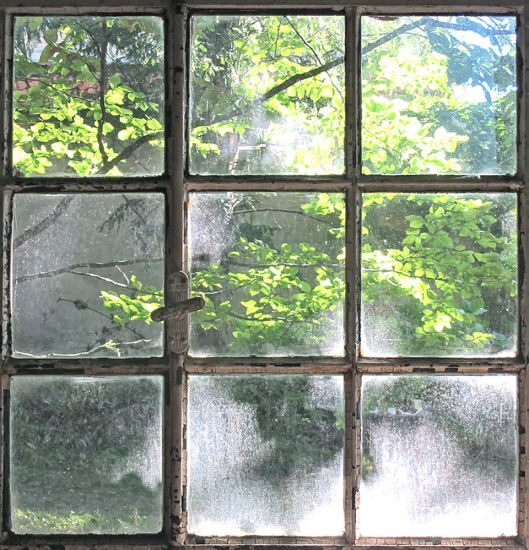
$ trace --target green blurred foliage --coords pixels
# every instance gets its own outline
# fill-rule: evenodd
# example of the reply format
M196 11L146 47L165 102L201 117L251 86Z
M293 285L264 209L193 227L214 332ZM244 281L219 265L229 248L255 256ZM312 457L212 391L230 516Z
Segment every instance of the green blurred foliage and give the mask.
M161 429L162 392L159 380L142 377L111 379L101 378L33 377L27 380L22 377L15 380L11 398L10 414L11 438L11 491L14 531L20 533L121 533L156 532L160 530L161 482L155 487L147 486L129 462L141 453L147 453L146 444L154 438L149 429Z

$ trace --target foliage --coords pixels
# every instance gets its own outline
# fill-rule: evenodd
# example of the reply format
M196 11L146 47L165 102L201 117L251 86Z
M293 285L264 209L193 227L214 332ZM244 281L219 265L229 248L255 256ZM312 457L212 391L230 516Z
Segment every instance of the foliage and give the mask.
M379 354L381 349L392 355L442 355L504 353L514 348L516 329L517 260L514 228L516 224L516 204L514 195L438 194L366 194L363 203L362 256L363 268L362 287L365 352ZM395 344L388 344L376 333L379 326L390 326ZM391 325L385 318L389 310L395 313Z
M191 251L198 261L192 275L193 292L205 299L206 307L194 317L197 324L193 336L196 352L243 355L250 354L279 353L324 354L333 343L323 335L336 323L335 318L343 301L344 287L343 279L345 206L341 195L315 194L312 199L307 195L294 193L287 195L246 193L234 205L229 194L217 198L212 207L228 213L219 215L214 221L221 231L231 232L231 239L216 243L219 261L206 260L207 268L202 271L200 253ZM207 208L208 203L197 199L192 208ZM195 247L201 250L205 243L196 238ZM282 208L278 209L277 200L282 202ZM199 222L191 220L192 227Z
M343 69L338 62L336 67L278 89L269 97L264 97L271 89L296 75L308 72L341 57L344 40L344 26L342 17L266 16L201 16L193 18L192 52L192 77L190 145L190 168L193 173L343 173L344 82Z
M514 18L477 18L463 17L366 17L362 19L362 157L364 173L397 174L457 173L472 174L516 172L515 147L515 91Z
M163 44L161 20L154 17L18 17L16 21L15 44L15 96L13 138L14 142L13 159L14 169L23 175L42 174L90 175L155 174L163 171L160 160L163 134ZM140 149L145 142L152 145Z
M163 291L150 286L145 286L137 280L136 275L131 275L130 282L135 291L133 294L118 294L107 291L101 291L101 297L104 308L108 311L112 312L112 319L115 324L119 326L124 326L125 321L140 321L146 324L152 324L151 313L163 305Z

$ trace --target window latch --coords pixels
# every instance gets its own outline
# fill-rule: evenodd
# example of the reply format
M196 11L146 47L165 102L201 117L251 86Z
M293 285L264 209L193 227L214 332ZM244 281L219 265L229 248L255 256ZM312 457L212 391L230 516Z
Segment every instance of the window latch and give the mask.
M203 309L205 305L204 299L200 297L194 297L171 305L162 307L155 310L151 313L151 320L159 322L175 319L179 319L192 312Z
M167 301L169 305L154 310L151 314L151 320L159 322L166 321L169 338L169 350L174 353L178 354L186 352L188 347L188 314L203 309L205 305L204 299L200 297L189 298L189 278L184 272L179 271L169 276L167 288Z

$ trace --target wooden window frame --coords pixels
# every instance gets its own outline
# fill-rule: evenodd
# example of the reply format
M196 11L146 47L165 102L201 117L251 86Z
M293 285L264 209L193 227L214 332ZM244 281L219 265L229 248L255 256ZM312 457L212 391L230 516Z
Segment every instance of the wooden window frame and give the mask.
M354 549L369 546L458 549L491 548L509 550L528 548L529 531L529 497L526 485L528 434L529 384L525 381L529 359L529 279L529 226L529 6L527 0L512 0L507 7L502 0L481 0L479 4L450 1L436 4L434 0L386 0L381 5L346 2L342 0L273 0L265 6L245 0L66 0L66 6L57 0L1 0L0 11L0 85L0 196L2 211L2 343L0 421L2 429L0 467L0 500L2 504L1 548L20 550L37 545L64 550L90 548L94 550L135 548L144 550L216 548L250 550L257 544L276 549L295 545L299 550ZM167 350L177 325L169 322L165 335L165 356L151 359L21 359L11 357L10 324L10 261L11 207L13 194L27 192L67 192L157 191L165 194L167 206L165 279L167 301L173 300L170 275L189 268L185 242L187 197L190 191L320 191L345 193L347 207L346 256L346 356L338 360L306 357L218 358L191 359ZM374 191L508 191L517 193L519 212L519 351L515 358L359 358L359 269L360 265L359 228L362 193ZM377 373L515 373L518 379L519 443L518 536L506 538L355 538L355 493L360 467L360 437L358 407L361 375ZM188 374L343 374L345 391L345 535L341 537L190 537L186 536L186 462L185 433ZM345 170L344 176L190 176L186 171L189 19L193 14L224 13L228 10L270 13L330 13L345 16L346 117ZM359 24L361 15L382 14L510 14L518 17L518 168L516 176L367 176L360 173L359 79ZM87 177L22 177L12 175L10 157L11 142L13 57L12 46L13 17L32 14L69 15L161 15L166 21L166 172L163 176L135 178ZM9 519L8 492L9 389L11 376L37 373L71 375L112 375L159 374L165 378L164 473L163 531L156 535L15 535L8 532Z

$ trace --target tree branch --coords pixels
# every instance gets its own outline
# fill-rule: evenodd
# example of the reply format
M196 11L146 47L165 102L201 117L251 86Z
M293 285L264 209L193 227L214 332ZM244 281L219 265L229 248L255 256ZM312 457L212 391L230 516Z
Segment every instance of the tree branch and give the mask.
M144 144L154 140L164 138L164 132L155 132L157 133L148 134L141 136L138 139L127 146L114 158L106 161L98 170L97 174L102 175L107 173L110 169L118 164L118 163L127 159L138 149Z
M295 84L304 80L311 78L329 70L343 63L346 58L342 55L324 64L305 72L296 74L269 89L268 91L260 95L250 103L243 107L239 107L226 113L221 113L215 117L208 121L203 121L203 124L211 125L227 121L246 114L250 112L271 98ZM370 52L400 35L422 26L448 28L457 30L474 31L482 36L501 35L513 34L505 29L486 29L476 24L471 26L453 23L448 23L441 21L429 16L424 16L411 23L404 24L367 45L361 48L361 55L365 55Z
M259 212L279 212L293 214L303 216L313 220L319 222L332 226L334 225L327 220L310 215L303 212L298 211L289 209L273 208L256 208L254 209L240 210L232 212L232 216L242 214L249 214Z
M66 273L70 273L86 275L91 275L74 271L81 268L98 269L146 263L162 262L164 258L137 258L139 259L125 260L118 260L107 262L85 262L73 264L53 270L44 272L39 272L18 277L15 279L15 283L19 284L36 279L47 278ZM119 286L119 282L115 284Z
M26 242L44 231L49 227L54 224L57 219L64 214L72 201L75 197L75 195L66 195L45 219L25 231L13 241L13 249L16 250Z

